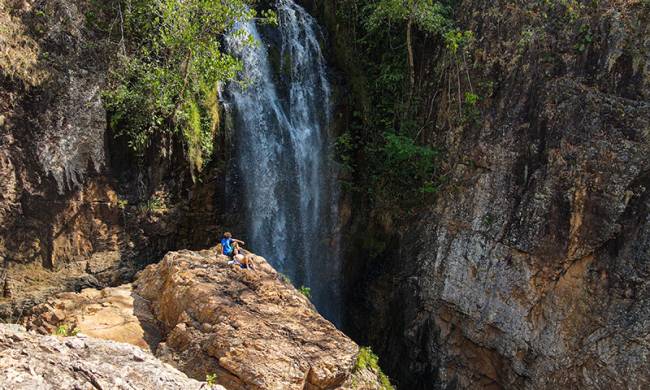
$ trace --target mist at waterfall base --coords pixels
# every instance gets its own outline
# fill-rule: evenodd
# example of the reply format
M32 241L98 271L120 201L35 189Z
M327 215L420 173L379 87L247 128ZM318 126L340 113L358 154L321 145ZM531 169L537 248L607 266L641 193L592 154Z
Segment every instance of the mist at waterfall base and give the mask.
M225 190L234 206L245 219L247 246L256 253L264 257L280 272L288 276L296 287L305 286L311 288L311 299L321 314L339 326L342 314L340 240L338 229L338 188L336 180L336 166L329 157L330 143L328 129L331 114L330 89L326 66L319 44L325 39L315 20L301 7L289 0L282 0L277 3L278 27L256 26L254 22L242 23L236 29L244 29L256 39L257 45L245 45L241 34L231 33L226 40L228 51L242 60L244 69L241 75L246 85L231 83L226 89L224 96L228 126L232 128L234 151Z

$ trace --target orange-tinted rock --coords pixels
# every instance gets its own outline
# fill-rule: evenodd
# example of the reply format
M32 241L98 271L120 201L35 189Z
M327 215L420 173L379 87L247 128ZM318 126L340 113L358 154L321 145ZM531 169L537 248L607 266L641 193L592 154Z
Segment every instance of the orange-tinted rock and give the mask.
M166 340L158 349L157 356L171 363L192 377L203 378L210 373L217 373L218 381L231 389L326 389L356 387L351 380L359 348L355 343L318 314L311 303L292 286L279 280L278 274L260 257L256 257L257 272L227 265L227 258L208 251L199 252L181 251L169 253L160 263L148 267L137 277L135 291L151 303L153 311L165 328ZM363 388L381 388L376 379L367 384Z
M27 317L24 321L28 328L36 330L41 333L50 333L59 326L64 325L71 331L75 329L82 333L93 337L132 344L147 350L156 345L158 338L155 321L143 300L132 292L131 285L125 285L115 288L107 288L103 290L86 289L79 293L63 293L52 299L47 303L35 307L31 316Z

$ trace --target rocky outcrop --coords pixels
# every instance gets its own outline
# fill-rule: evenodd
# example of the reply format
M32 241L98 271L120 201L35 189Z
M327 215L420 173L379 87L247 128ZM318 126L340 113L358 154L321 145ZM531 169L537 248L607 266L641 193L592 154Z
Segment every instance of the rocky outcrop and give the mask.
M168 253L161 263L149 266L139 274L134 284L100 290L86 289L79 293L63 293L34 308L24 320L25 326L44 334L51 334L63 329L65 333L80 332L88 336L129 343L154 352L157 357L181 370L191 377L202 380L209 375L216 375L216 381L230 389L388 389L376 367L357 365L358 346L317 313L312 304L262 258L255 256L256 270L243 269L227 264L228 257L216 256L214 251L181 251Z
M148 353L132 345L90 338L80 334L75 337L44 336L29 332L20 326L3 324L0 327L0 389L15 390L48 389L148 389L152 390L165 389L171 390L182 389L210 389L208 385L189 378L174 368L161 362Z
M331 389L343 387L352 388L381 388L375 373L373 382L361 386L363 374L353 375L359 347L316 312L310 301L289 284L260 257L255 257L256 271L228 265L226 256L216 256L210 251L198 252L182 251L169 253L160 263L148 267L137 277L135 291L150 302L155 317L161 321L166 341L158 347L157 355L195 378L203 378L207 373L215 372L220 383L231 389Z
M351 334L362 339L367 337L401 387L411 389L449 388L644 388L650 386L649 346L650 228L650 9L646 3L633 1L567 2L461 1L457 10L459 28L473 31L476 39L463 58L422 45L416 47L422 73L432 73L445 86L429 93L437 126L423 130L424 136L447 152L444 167L448 179L435 204L413 216L416 222L401 228L399 250L385 254L357 275L348 307L352 308ZM469 92L468 76L479 99L476 124L459 107L458 89Z

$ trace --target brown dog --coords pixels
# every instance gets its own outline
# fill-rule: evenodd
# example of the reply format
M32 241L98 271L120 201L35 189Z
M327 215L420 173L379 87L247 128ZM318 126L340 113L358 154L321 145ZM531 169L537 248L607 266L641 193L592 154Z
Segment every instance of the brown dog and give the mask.
M238 263L245 266L241 268L246 268L255 271L256 267L251 254L238 254L234 256L234 260Z

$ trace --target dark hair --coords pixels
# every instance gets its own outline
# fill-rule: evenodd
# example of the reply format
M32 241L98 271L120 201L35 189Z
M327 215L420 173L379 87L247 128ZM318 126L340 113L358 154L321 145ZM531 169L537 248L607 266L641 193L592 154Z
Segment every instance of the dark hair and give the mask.
M223 234L225 238L231 238L232 236L233 235L229 232L226 232Z

